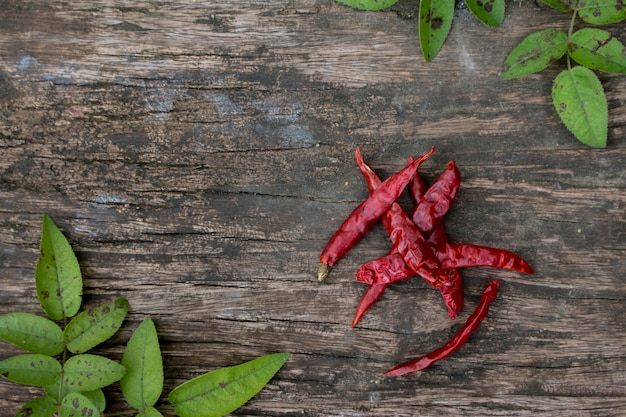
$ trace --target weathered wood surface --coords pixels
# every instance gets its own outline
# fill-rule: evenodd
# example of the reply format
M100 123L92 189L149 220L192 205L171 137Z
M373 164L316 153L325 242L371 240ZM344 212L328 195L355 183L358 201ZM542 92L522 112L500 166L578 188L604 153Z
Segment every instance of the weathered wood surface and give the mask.
M626 416L626 174L626 76L600 75L610 103L609 147L594 151L577 142L558 120L549 99L551 84L562 62L539 74L514 81L499 80L502 62L510 49L531 31L551 27L566 28L570 18L530 2L510 2L502 28L486 29L464 9L457 10L451 35L434 63L423 63L417 40L414 0L386 12L356 12L328 0L262 1L66 1L4 1L0 7L0 312L40 312L33 289L42 214L49 213L71 241L83 268L86 305L126 296L132 308L122 332L98 350L118 358L132 330L146 316L154 318L162 343L166 374L166 392L183 381L220 366L233 365L266 353L289 351L294 354L268 387L235 415L374 416ZM459 320L449 320L437 293L416 279L394 284L355 330L348 327L364 287L352 278L359 264L385 253L389 244L382 228L376 228L333 271L325 284L315 281L317 257L332 232L367 192L352 158L357 144L370 164L385 177L402 166L408 155L416 155L435 145L438 152L420 169L427 181L435 178L453 158L465 179L446 226L452 240L506 248L522 255L537 269L534 277L483 268L464 270L467 305ZM468 317L489 277L502 279L501 290L484 325L456 355L420 373L396 379L382 377L383 370L442 345ZM0 389L1 415L8 416L39 391L1 380ZM626 43L625 25L612 25L607 29ZM110 410L122 408L116 388L110 392ZM0 358L15 354L18 349L0 343Z

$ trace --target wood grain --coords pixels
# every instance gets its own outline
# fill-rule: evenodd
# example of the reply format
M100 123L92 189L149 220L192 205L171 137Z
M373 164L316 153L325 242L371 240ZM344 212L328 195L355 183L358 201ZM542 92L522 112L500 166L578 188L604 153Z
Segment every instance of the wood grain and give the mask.
M37 259L42 215L48 212L71 241L83 269L86 306L126 296L131 304L128 319L118 335L94 351L119 359L129 336L143 318L153 317L161 340L166 374L166 393L181 382L221 366L234 365L267 353L290 351L293 357L264 390L235 414L243 416L626 416L626 226L626 140L626 77L600 74L609 102L609 142L606 150L591 150L575 140L558 119L550 101L551 81L566 64L560 61L539 74L512 81L499 79L503 60L514 45L531 32L549 27L566 28L570 18L531 2L507 2L507 18L500 29L485 28L464 8L457 9L452 31L440 55L430 65L423 62L417 36L416 1L403 1L384 13L357 12L328 0L135 2L7 0L0 7L0 312L25 311L41 314L34 291L34 269ZM485 268L464 269L466 308L457 320L450 320L437 292L416 279L393 284L355 330L348 327L364 287L352 276L360 264L387 252L389 240L378 226L319 284L315 277L318 255L332 232L368 192L353 160L356 145L382 178L401 168L409 155L418 155L435 144L437 151L420 170L429 183L454 159L464 178L456 203L445 222L451 240L505 248L524 256L537 270L533 277ZM501 278L501 291L482 327L459 352L423 372L400 378L381 377L384 370L434 349L451 337L473 310L487 281ZM41 391L0 380L0 415L10 415ZM125 409L116 385L107 391L110 412ZM625 25L610 25L606 29L626 43ZM4 342L0 347L1 359L19 352Z

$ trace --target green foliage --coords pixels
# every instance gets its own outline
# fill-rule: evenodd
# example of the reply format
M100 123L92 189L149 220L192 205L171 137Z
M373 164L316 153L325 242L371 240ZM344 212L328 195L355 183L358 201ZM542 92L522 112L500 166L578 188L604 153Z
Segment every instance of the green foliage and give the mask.
M607 101L600 81L592 71L582 66L577 66L569 70L565 70L558 75L554 82L552 91L553 103L560 117L568 129L589 146L598 148L606 146L608 115Z
M82 279L79 265L74 253L68 241L49 216L44 215L40 249L41 255L37 265L35 274L36 280L37 293L41 306L49 317L54 320L61 320L75 315L80 308L82 293Z
M207 417L219 417L232 412L244 404L258 392L275 374L283 365L289 357L289 353L277 353L279 354L268 355L237 366L223 368L198 377L179 386L170 393L169 400L174 406L175 412L182 417L192 417L201 415Z
M32 314L19 312L15 312L0 316L0 338L30 352L51 356L59 355L64 350L63 334L62 329L54 322L45 318Z
M63 333L63 337L68 350L73 353L81 353L89 350L105 341L115 334L120 327L125 317L129 307L127 299L121 298L114 302L81 312L67 325Z
M64 322L73 317L63 328L47 318L20 312L10 313L0 316L0 339L13 344L32 353L17 355L0 361L0 375L14 382L44 388L45 395L29 401L17 411L16 417L66 417L101 416L107 406L103 389L119 380L124 398L133 410L128 413L141 417L163 417L156 405L162 394L164 378L161 354L155 324L149 319L144 320L133 333L124 351L121 364L103 356L84 353L113 336L121 326L129 309L128 301L124 298L78 313L82 300L82 279L79 266L71 246L49 216L45 215L43 221L40 258L35 273L37 292L41 306L51 319ZM240 365L211 372L181 385L170 394L171 404L160 405L158 408L171 407L181 417L222 416L235 410L247 402L262 389L287 360L289 353L280 353L261 357ZM198 406L208 402L211 406L205 407Z
M380 10L387 8L394 4L399 0L337 0L338 2L356 9L373 11Z
M153 406L157 401L162 393L164 377L161 354L156 329L152 320L146 318L135 331L128 343L123 355L122 362L127 371L124 377L120 382L123 395L129 405L138 410L143 410Z
M60 363L52 357L40 354L23 354L7 358L0 362L0 374L10 380L14 382L36 386L44 386L55 383L61 377L62 368Z
M427 62L431 62L440 51L451 28L454 11L455 0L421 0L419 8L419 36L421 48L424 58Z
M609 32L595 28L584 28L574 32L574 24L577 16L588 23L599 24L613 23L626 19L626 0L587 0L579 2L575 0L544 0L545 3L558 10L565 12L573 12L569 33L552 29L541 30L530 35L520 42L505 59L504 72L500 75L504 79L511 79L541 71L560 58L566 55L568 69L561 72L554 81L552 92L552 100L557 113L565 125L579 141L591 147L600 148L606 147L608 132L608 107L606 98L601 82L591 69L611 73L626 73L626 49L620 41L612 37ZM579 66L571 67L574 60Z

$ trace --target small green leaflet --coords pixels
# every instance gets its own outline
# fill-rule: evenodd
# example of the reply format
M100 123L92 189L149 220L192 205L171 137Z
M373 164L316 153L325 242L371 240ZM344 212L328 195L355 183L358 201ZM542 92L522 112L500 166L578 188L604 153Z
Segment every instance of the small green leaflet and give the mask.
M356 9L373 11L377 10L381 10L391 6L399 0L336 0L340 3L351 7Z
M77 392L73 392L64 397L61 403L60 414L61 417L98 417L101 415L97 407L86 397Z
M0 375L1 375L14 382L36 386L44 386L54 384L60 377L62 370L61 364L56 360L50 356L39 354L24 354L8 358L0 362Z
M431 62L437 55L441 49L450 31L454 14L455 0L421 0L419 8L419 31L420 43L423 55L426 62Z
M609 73L626 73L626 49L620 41L612 37L609 32L593 28L584 28L574 33L571 37L571 42L569 54L576 62L589 68L603 71Z
M105 357L91 354L82 354L71 357L67 360L63 368L64 376L63 381L65 387L74 392L90 391L105 387L119 380L123 377L125 370L123 366Z
M162 392L164 378L161 353L155 325L151 319L146 319L140 324L131 337L124 351L121 364L126 368L126 372L120 383L123 395L129 405L138 410L153 406L159 398Z
M570 12L574 10L575 3L578 3L577 2L577 0L573 0L571 1L567 0L539 0L541 1L547 5L559 11L564 12ZM572 5L572 1L575 2Z
M80 308L82 292L82 278L79 265L74 253L68 241L49 216L44 214L40 248L41 254L37 265L35 274L38 299L43 309L51 319L56 320L74 316Z
M261 390L284 364L289 357L289 353L279 353L264 356L237 366L222 368L193 379L175 388L169 395L169 400L174 406L175 413L181 417L220 417L235 410L243 405Z
M60 354L64 349L62 330L57 324L46 318L27 313L19 312L15 312L0 316L0 338L30 352L53 356Z
M73 353L82 353L87 351L108 339L116 333L125 318L129 308L128 301L121 297L114 302L92 309L87 310L82 312L72 319L65 328L63 335L69 351Z
M466 3L471 12L484 24L491 27L498 27L503 22L505 13L505 0L466 0Z
M19 409L15 417L51 417L56 411L57 402L52 397L46 396L36 398L28 402L23 406Z
M601 25L620 22L626 18L626 0L586 0L578 2L578 14L582 20L590 24Z
M147 407L146 409L140 412L135 416L137 417L163 417L163 416L158 410L153 407Z
M52 385L48 385L43 387L47 395L52 398L58 398L59 402L68 394L75 391L70 389L66 386L60 387L61 379L60 379ZM84 391L80 393L89 399L93 404L97 406L100 411L104 411L106 404L106 399L102 390L100 389L89 391Z
M577 66L569 70L562 71L554 81L552 92L553 103L562 121L578 140L591 147L602 148L606 147L608 124L608 104L602 86L598 78L590 69L581 66Z
M505 60L505 70L501 75L501 79L511 79L523 76L537 72L547 68L551 61L560 59L567 51L567 37L566 33L558 30L548 29L536 32L528 36L519 43L510 53Z

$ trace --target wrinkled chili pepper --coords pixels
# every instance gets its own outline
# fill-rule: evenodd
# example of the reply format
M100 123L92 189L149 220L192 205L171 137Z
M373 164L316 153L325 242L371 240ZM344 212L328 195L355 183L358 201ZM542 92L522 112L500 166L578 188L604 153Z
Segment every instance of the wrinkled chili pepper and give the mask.
M411 270L418 274L433 286L438 287L445 281L447 277L434 253L420 231L398 203L394 202L384 214L381 220L393 243L393 247L397 250ZM381 184L379 177L365 162L357 148L356 156L357 164L366 180L370 193L374 193Z
M439 288L444 302L448 310L448 316L454 320L462 310L464 302L464 291L462 278L460 272L456 269L445 269L448 275L448 280L443 283ZM444 244L448 242L448 238L442 223L439 223L431 234L428 239L429 244L434 245Z
M351 249L384 214L398 198L416 171L418 166L434 152L435 148L433 146L428 153L415 160L404 168L387 179L364 201L350 214L329 240L320 257L320 265L318 269L318 278L321 282L326 278L332 266Z
M425 236L429 236L438 224L440 224L443 218L448 212L454 201L460 185L461 179L460 173L454 161L450 161L447 166L447 169L436 179L428 190L415 202L417 203L412 216L413 221L419 229Z
M530 274L534 273L533 268L521 257L507 250L472 244L461 244L446 243L434 247L434 252L444 269L454 269L468 267L484 266L510 270ZM362 265L356 273L357 280L369 284L391 283L416 275L404 262L403 258L397 253L392 253Z
M418 371L430 366L434 363L447 357L458 349L468 340L470 336L479 326L488 313L489 305L496 297L499 286L499 281L493 279L483 292L479 303L475 310L469 317L466 322L458 332L446 343L441 347L428 354L411 361L402 364L392 368L383 374L387 376L398 376L413 372Z
M446 171L439 176L428 190L418 172L412 178L409 187L416 205L412 215L412 219L424 234L427 229L431 229L428 239L430 245L448 243L448 237L441 222L454 202L461 183L461 175L454 161L449 161ZM463 308L464 298L463 282L460 272L454 269L444 269L449 277L439 288L443 300L447 308L449 317L455 319ZM441 198L445 203L438 203L435 198Z

